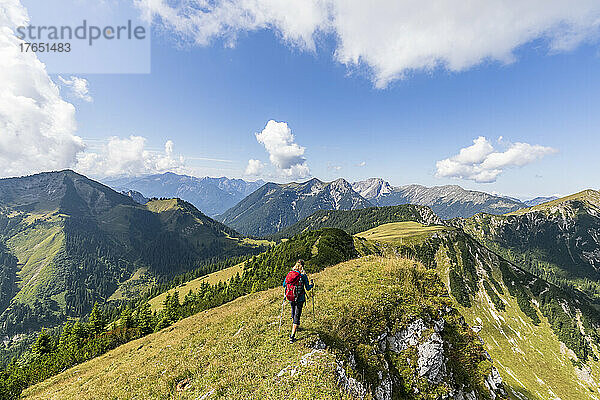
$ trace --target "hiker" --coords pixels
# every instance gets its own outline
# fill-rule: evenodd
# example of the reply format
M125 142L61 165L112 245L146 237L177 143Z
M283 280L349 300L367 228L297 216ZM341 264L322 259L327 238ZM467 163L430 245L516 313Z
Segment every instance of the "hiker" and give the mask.
M292 330L289 339L292 344L295 340L295 334L300 324L301 311L306 299L305 291L313 288L314 284L310 282L304 270L304 260L298 260L286 277L283 283L285 290L285 298L289 301L291 306Z

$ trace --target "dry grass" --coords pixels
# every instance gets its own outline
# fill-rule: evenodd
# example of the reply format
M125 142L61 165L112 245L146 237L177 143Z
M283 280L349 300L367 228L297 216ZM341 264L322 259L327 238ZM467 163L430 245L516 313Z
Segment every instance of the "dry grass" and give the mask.
M29 389L25 393L26 399L197 399L212 391L211 399L339 399L348 397L341 393L336 383L334 357L329 351L316 353L308 365L302 365L300 359L312 350L308 347L317 339L317 331L330 326L342 325L348 315L355 314L365 305L373 305L388 289L390 284L412 285L424 268L408 260L392 260L371 256L333 266L314 276L316 284L316 315L312 315L311 303L306 306L298 342L292 345L287 342L289 324L287 306L284 311L282 330L278 332L282 302L281 289L274 289L245 296L223 306L197 314L159 332L120 347L98 358L80 365ZM298 367L299 375L292 377L289 372L278 377L279 372L291 365ZM175 388L183 379L189 379L191 384L185 391L177 392Z
M409 222L401 222L384 224L372 229L356 234L356 236L371 240L384 242L399 245L403 245L426 239L427 238L436 232L450 228L443 226L439 226L435 225L431 226L424 225L420 223L411 221Z

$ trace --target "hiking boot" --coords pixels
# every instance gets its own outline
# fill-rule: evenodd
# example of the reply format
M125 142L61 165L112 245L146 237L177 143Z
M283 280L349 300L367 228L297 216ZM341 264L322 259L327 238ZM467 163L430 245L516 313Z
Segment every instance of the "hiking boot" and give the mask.
M296 341L295 337L290 335L289 337L289 341L290 343L294 343Z

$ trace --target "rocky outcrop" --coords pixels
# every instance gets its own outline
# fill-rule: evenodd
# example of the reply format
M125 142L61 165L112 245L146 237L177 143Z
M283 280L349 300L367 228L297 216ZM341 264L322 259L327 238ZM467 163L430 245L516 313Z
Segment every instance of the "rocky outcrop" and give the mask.
M369 391L375 400L391 400L394 396L394 386L398 378L390 364L389 354L395 354L406 358L414 373L414 382L425 379L429 387L441 387L446 394L440 395L439 399L474 400L480 399L473 388L468 388L455 382L453 372L449 366L446 352L450 344L444 340L444 334L445 322L443 318L429 320L422 318L417 318L411 322L402 330L392 334L388 329L375 340L375 353L383 356L382 363L383 367L378 373L378 382L368 390L365 384L353 378L349 377L346 371L355 369L356 364L352 355L346 363L339 361L337 371L339 383L346 392L357 398L364 398ZM496 368L492 367L490 373L484 377L484 384L488 397L492 399L503 398L505 394L500 375ZM412 387L413 394L417 395L421 392L416 385ZM452 308L447 307L447 312L451 312ZM491 361L486 352L486 357ZM414 355L411 360L410 354Z
M418 372L420 376L425 376L430 383L439 384L443 380L446 375L446 360L444 356L444 343L440 335L436 332L434 332L429 339L418 346Z
M336 365L336 372L338 383L342 390L354 397L361 399L365 398L368 392L366 388L363 383L352 377L348 376L344 367L344 362L338 361Z

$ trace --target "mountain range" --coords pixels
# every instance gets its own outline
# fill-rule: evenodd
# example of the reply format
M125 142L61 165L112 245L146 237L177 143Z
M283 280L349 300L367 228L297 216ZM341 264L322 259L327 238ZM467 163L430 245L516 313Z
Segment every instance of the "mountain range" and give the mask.
M454 185L448 186L428 187L417 185L394 187L380 178L374 178L350 184L342 178L328 183L315 178L303 183L279 184L269 183L247 197L235 206L215 218L244 234L256 236L269 235L282 230L294 224L318 210L350 210L377 206L379 207L409 204L427 206L442 219L449 219L457 217L469 217L477 213L484 212L495 214L502 214L527 207L523 202L476 191L469 191Z
M239 179L217 178L199 178L171 173L157 175L118 179L105 182L110 186L128 195L142 204L150 197L179 197L194 204L198 209L247 235L269 235L293 224L317 210L353 209L375 206L391 206L409 204L428 206L442 219L467 218L481 212L498 215L557 199L554 197L538 197L524 201L514 198L465 189L455 185L427 187L420 185L393 186L379 177L351 183L341 178L329 183L314 178L306 182L284 184L268 183L265 188L263 181L250 182ZM322 190L322 195L315 195ZM320 199L315 202L312 197ZM333 186L328 184L336 182Z
M194 269L211 259L248 254L259 250L256 244L248 243L234 230L206 216L189 203L179 199L152 200L142 205L108 187L69 170L0 180L0 290L2 297L0 304L0 333L8 337L56 325L67 318L83 316L89 312L95 302L107 302L109 298L135 296L158 280Z
M170 366L177 373L155 387L154 364L146 361L157 356L162 364L173 361L162 353L173 334L187 343L170 347L178 359L191 354L189 348L202 349L193 356L235 370L235 361L207 350L221 348L228 354L233 346L256 352L242 360L262 381L282 382L291 347L282 347L277 330L280 292L266 290L279 285L290 264L299 257L307 259L307 270L319 279L319 318L304 333L319 343L323 360L314 376L301 360L290 361L311 383L305 388L322 387L330 393L362 394L417 399L441 397L535 399L543 398L593 399L600 390L600 363L597 351L600 345L600 191L589 190L532 206L523 206L502 215L483 212L470 216L442 220L429 206L409 204L381 206L405 196L440 207L443 202L464 214L480 207L497 212L513 200L452 187L426 188L416 185L396 189L380 179L351 184L341 178L330 183L312 179L304 183L264 184L215 221L183 199L147 198L131 188L123 194L70 170L0 180L0 333L4 349L12 349L43 327L52 328L71 318L86 318L95 302L119 304L170 278L198 268L210 260L253 254L267 249L260 240L245 238L240 233L288 238L266 252L233 267L227 282L201 283L181 303L165 300L163 309L146 315L155 334L114 350L121 369L110 386L97 372L103 356L31 389L30 394L57 390L66 396L79 388L68 378L83 371L94 387L96 397L128 391L127 381L120 380L126 370L139 369L140 393L170 393L187 379L195 398L207 394L221 372L204 381L208 370L188 366L179 372L178 362ZM205 312L162 330L178 320L173 307L190 315L240 297L244 298L210 310L211 320ZM34 372L40 356L38 349L20 361ZM272 354L285 354L268 371L260 367ZM97 331L119 336L118 319ZM235 384L235 389L252 396L259 388ZM226 392L233 375L218 381L222 394ZM142 307L130 314L141 319ZM261 303L261 316L252 314ZM102 341L102 334L88 339ZM340 297L340 285L348 284ZM216 334L223 329L232 334Z
M244 275L229 274L233 284L219 283L211 289L227 293L244 285L250 294L221 306L199 313L133 343L119 347L107 357L99 357L60 374L24 392L32 398L54 395L70 397L77 393L79 379L86 381L89 398L123 396L132 389L146 397L167 396L181 386L186 399L206 396L282 398L289 392L300 397L360 398L453 399L534 399L593 400L600 389L600 364L596 353L600 340L600 315L588 297L572 287L560 288L497 254L461 228L404 221L378 225L352 237L337 228L303 232L253 259L242 270ZM307 260L307 266L319 288L315 319L306 316L299 342L290 346L279 331L281 289L263 290L279 285L291 261L300 256ZM393 209L398 216L410 214L412 205L326 212L329 220L348 228L348 222L384 221ZM208 286L200 284L180 307L207 300ZM583 197L579 195L535 209L519 211L517 215L537 213ZM585 193L583 198L595 202L596 193ZM324 266L359 256L363 257L328 267ZM595 213L594 207L580 211ZM157 318L170 312L164 308ZM257 379L243 379L250 374Z
M217 178L205 177L201 178L167 172L167 173L145 176L104 180L106 184L118 191L137 191L145 197L170 198L178 197L189 202L208 216L214 216L222 213L234 206L245 197L263 185L264 181L251 182L240 179L231 179L224 177Z
M519 200L492 195L484 192L466 190L456 185L450 185L430 187L419 185L410 185L395 187L380 178L372 178L364 181L355 182L351 185L355 191L375 205L380 206L388 206L404 204L414 204L428 206L442 219L449 219L457 217L469 217L477 213L484 212L495 214L503 214L528 206Z
M373 206L374 205L355 192L350 184L345 179L339 179L332 182L323 182L314 178L306 182L283 184L267 183L236 205L221 215L217 216L216 219L244 234L256 236L262 236L272 234L295 223L319 210L346 210L359 209Z

